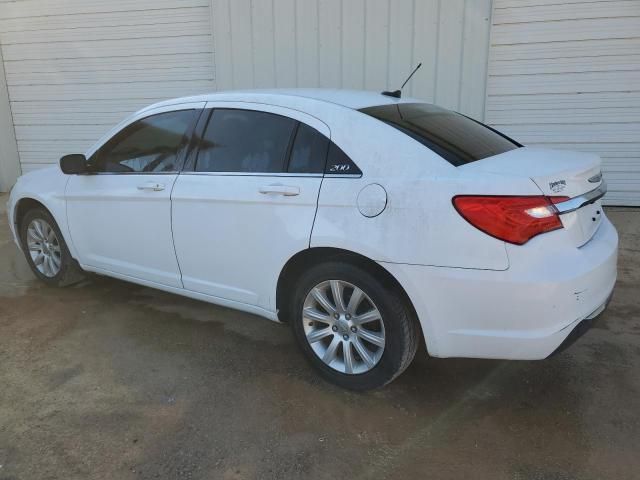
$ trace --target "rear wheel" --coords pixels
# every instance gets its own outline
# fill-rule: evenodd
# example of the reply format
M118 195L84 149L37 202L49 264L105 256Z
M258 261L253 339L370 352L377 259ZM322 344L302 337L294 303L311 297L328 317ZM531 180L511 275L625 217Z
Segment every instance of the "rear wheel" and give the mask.
M412 310L396 290L385 285L368 271L354 265L335 262L328 262L312 268L302 275L292 299L291 312L295 312L292 319L295 336L302 350L310 361L325 378L342 387L357 390L365 390L380 387L390 382L406 369L414 357L418 345L419 331L416 318Z
M35 208L26 213L20 224L20 236L23 250L28 263L32 271L41 281L54 286L64 286L77 282L83 278L82 271L72 257L57 224L49 212L42 208Z

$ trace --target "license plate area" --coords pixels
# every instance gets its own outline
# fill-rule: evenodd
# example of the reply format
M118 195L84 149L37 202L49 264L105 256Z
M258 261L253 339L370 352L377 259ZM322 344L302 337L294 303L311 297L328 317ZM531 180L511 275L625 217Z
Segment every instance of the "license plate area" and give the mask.
M591 239L599 227L603 217L601 201L597 200L596 202L586 205L578 210L577 211L583 233L584 243Z
M598 229L603 219L603 211L600 199L583 206L577 210L560 216L564 227L569 233L577 248L587 243L593 236Z

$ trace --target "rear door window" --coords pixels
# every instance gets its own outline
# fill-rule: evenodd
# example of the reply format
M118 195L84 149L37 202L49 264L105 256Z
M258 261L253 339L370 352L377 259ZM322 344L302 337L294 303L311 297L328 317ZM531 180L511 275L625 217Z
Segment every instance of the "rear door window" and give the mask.
M204 132L197 158L195 170L201 172L279 173L283 171L289 145L297 122L290 118L265 112L235 109L215 109Z
M296 133L294 142L292 146L288 168L288 172L293 173L322 173L325 167L330 140L329 139L308 125L300 123Z
M416 103L386 105L366 108L359 111L384 122L401 131L430 149L455 166L459 166L512 150L521 146L516 142L483 124L460 114L430 104Z

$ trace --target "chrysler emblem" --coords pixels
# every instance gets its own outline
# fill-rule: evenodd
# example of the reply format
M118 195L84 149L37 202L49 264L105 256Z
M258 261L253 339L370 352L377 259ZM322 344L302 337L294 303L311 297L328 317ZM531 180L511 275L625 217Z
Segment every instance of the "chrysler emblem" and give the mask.
M602 177L602 173L600 171L599 173L589 178L588 181L590 183L597 183L601 181Z

